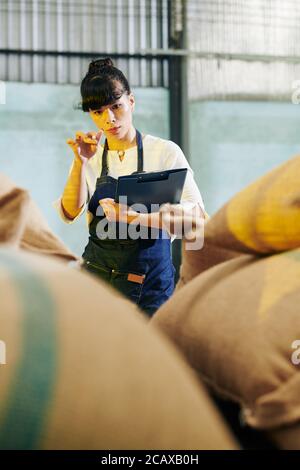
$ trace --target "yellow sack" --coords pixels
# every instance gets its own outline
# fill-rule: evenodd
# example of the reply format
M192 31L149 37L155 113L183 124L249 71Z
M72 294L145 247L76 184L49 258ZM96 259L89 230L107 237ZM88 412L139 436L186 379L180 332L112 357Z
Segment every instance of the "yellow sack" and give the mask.
M242 252L267 254L279 252L296 248L300 246L300 156L296 156L268 173L247 187L236 195L207 222L205 233L205 238L209 239L212 243L221 247Z

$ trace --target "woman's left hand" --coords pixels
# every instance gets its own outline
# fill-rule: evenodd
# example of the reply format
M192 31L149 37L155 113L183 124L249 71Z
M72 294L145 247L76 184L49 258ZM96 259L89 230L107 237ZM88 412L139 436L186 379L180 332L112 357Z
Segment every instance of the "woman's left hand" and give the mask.
M171 235L179 236L185 238L204 237L203 229L204 230L205 215L199 204L196 205L190 209L186 209L182 204L164 204L160 209L160 213L162 217L162 227Z
M139 213L132 210L126 205L117 203L111 198L104 198L98 201L101 206L102 206L106 219L111 222L115 221L116 222L121 222L130 223L139 216Z

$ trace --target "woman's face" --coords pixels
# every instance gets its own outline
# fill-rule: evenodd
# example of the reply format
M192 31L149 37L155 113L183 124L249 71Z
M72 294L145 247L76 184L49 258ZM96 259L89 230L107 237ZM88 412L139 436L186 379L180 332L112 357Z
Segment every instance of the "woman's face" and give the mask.
M89 114L96 126L105 132L106 137L111 137L113 136L118 139L122 139L129 131L132 125L132 115L135 103L134 96L131 94L124 93L119 99L112 104L103 107L98 110L90 111Z

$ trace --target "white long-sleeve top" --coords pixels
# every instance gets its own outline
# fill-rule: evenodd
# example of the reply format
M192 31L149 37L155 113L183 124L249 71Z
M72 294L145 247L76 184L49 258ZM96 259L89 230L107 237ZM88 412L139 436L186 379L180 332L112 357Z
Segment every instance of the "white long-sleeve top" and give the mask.
M192 208L198 203L204 211L204 204L199 190L194 178L194 174L187 160L179 146L174 142L147 134L143 136L143 161L144 165L143 170L147 172L161 171L171 169L184 168L188 169L180 203L187 208ZM55 207L63 221L69 224L74 222L86 209L89 201L95 190L97 178L101 175L102 165L102 155L104 146L99 144L95 155L89 159L86 165L86 181L88 193L88 198L79 214L73 219L68 219L64 213L61 204L62 196L53 202L53 206ZM108 150L107 158L108 168L108 175L117 179L120 176L128 175L137 170L137 145L126 150L124 158L120 161L117 150ZM87 224L89 224L92 215L87 209ZM74 160L70 166L69 175L73 167Z

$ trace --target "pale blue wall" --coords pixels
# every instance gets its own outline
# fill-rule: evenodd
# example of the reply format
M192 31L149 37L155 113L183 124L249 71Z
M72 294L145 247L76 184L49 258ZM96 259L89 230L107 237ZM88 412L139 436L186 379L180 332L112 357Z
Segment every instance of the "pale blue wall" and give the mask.
M45 215L51 227L65 242L75 252L81 256L88 237L85 215L73 224L68 225L61 221L51 203L62 194L73 155L72 151L65 142L67 138L74 136L77 130L86 131L96 129L88 115L79 110L74 110L73 106L79 99L79 88L75 86L36 84L6 83L6 105L0 105L0 147L1 163L0 170L8 175L20 185L30 190L32 195ZM167 139L169 134L168 121L168 92L164 89L138 89L134 90L136 98L135 126L143 132L154 134Z
M300 107L291 103L257 102L199 102L190 104L191 142L190 161L196 175L196 179L203 196L207 211L211 214L223 205L230 197L249 183L270 169L300 152Z

